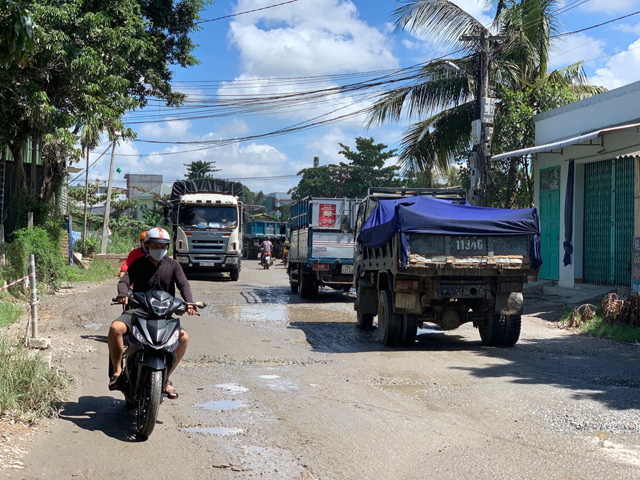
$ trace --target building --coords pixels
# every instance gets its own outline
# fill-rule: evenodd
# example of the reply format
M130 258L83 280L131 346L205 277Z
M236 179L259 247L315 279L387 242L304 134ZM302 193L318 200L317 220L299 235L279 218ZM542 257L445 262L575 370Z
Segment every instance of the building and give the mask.
M131 199L138 201L137 202L134 216L135 220L144 221L144 209L154 210L154 207L158 205L157 198L160 197L170 197L172 189L172 187L161 183L160 185ZM163 209L159 205L158 208Z
M549 111L535 117L535 146L493 156L492 161L523 155L535 155L534 201L540 212L541 230L541 251L544 264L539 271L539 278L556 281L560 287L573 287L579 283L631 287L631 281L633 236L640 235L640 222L636 219L640 208L640 91L640 81L626 86Z
M162 185L163 181L163 175L147 174L130 174L125 174L127 194L127 198L131 199Z

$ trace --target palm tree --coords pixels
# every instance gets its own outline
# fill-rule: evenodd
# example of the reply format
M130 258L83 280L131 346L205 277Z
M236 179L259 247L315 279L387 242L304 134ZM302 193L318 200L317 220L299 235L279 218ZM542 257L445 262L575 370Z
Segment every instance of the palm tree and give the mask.
M87 215L88 193L88 179L90 164L89 166L90 151L98 146L102 128L96 118L88 115L82 118L81 120L83 124L80 139L83 154L86 155L85 180L85 199L84 206L83 227L81 241L84 249L87 229Z
M426 169L447 172L453 156L469 149L472 120L478 118L477 101L478 94L477 75L478 56L473 45L460 39L466 37L490 36L489 28L449 0L406 0L406 3L393 12L396 29L409 31L448 49L464 54L459 58L439 59L427 63L410 84L386 92L372 107L368 119L369 126L406 118L415 122L406 131L401 142L399 161L405 171L414 172ZM578 93L588 95L602 91L588 87L581 63L547 74L550 40L557 30L557 20L554 14L560 4L559 0L499 0L487 2L496 6L496 13L491 30L499 34L500 44L493 42L490 46L491 61L489 75L490 90L499 96L503 88L512 91L535 90L549 84L564 86L575 85Z

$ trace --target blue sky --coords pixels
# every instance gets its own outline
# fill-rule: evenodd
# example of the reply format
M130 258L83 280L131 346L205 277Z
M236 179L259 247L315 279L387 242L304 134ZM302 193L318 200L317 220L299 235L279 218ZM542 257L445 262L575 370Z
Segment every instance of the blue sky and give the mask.
M191 101L211 100L217 95L250 95L280 92L302 92L335 85L335 75L409 67L447 53L444 49L403 32L395 34L391 25L391 13L399 4L390 0L295 0L282 5L203 24L193 39L199 45L194 54L201 62L198 66L175 70L175 89L188 93ZM357 136L369 137L397 149L405 124L395 124L367 129L362 116L353 116L347 120L279 136L271 136L204 149L202 144L191 145L171 143L226 139L265 134L337 110L343 113L361 110L366 105L347 93L324 101L287 109L274 109L261 113L235 115L233 109L221 117L185 120L186 109L166 109L154 104L127 116L126 122L145 122L130 124L141 140L169 142L156 144L139 141L123 143L117 147L115 166L123 171L115 176L115 186L124 186L124 173L145 173L162 174L166 184L183 177L186 171L184 165L194 160L215 161L220 177L240 180L254 191L285 191L297 184L296 174L300 169L311 166L316 155L323 165L342 161L339 142L354 148ZM613 88L640 80L640 18L639 14L596 28L559 38L553 46L551 68L560 68L582 59L591 83ZM566 0L559 3L560 32L572 32L640 11L640 2L632 0ZM220 0L206 7L201 19L213 19L283 3L288 0ZM484 0L454 0L456 4L487 25L492 19L491 8L486 9ZM109 157L106 153L90 171L90 181L108 178ZM109 144L105 143L92 152L91 161L96 160ZM176 116L184 119L177 121L165 121ZM274 82L273 78L290 80Z

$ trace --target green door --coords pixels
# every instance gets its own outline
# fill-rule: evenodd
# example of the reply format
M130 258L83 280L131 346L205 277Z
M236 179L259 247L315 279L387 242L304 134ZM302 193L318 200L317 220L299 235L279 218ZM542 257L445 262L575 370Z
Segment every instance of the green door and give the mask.
M616 159L590 163L585 165L584 262L584 282L592 284L630 286L631 255L634 223L634 184L634 164L633 157L625 157Z
M560 166L541 170L540 177L539 209L541 228L541 254L543 262L539 272L539 278L543 279L558 280L559 276L559 246L560 224Z

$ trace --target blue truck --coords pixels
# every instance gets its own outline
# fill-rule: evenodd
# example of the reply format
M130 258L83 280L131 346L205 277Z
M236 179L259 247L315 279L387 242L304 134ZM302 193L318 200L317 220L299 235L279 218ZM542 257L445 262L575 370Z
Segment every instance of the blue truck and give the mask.
M299 292L302 298L313 298L317 296L319 287L324 286L347 292L351 288L353 280L354 233L357 200L344 198L316 198L308 197L291 204L290 243L288 266L290 286L292 293Z
M264 213L259 213L254 215L250 215L244 225L243 246L243 251L247 259L254 260L258 258L262 242L266 236L269 236L274 248L274 258L281 258L286 235L286 223L281 221L277 218Z

